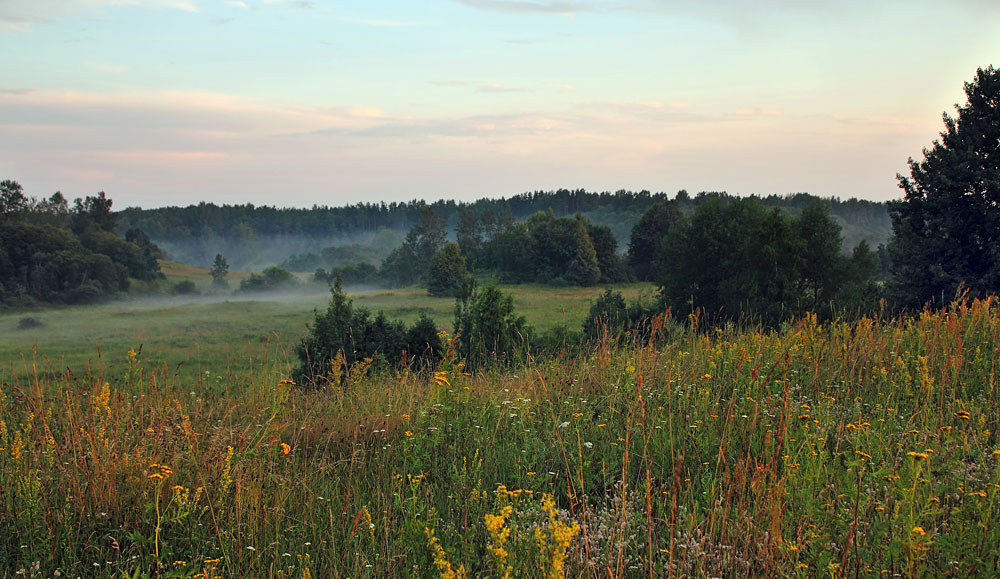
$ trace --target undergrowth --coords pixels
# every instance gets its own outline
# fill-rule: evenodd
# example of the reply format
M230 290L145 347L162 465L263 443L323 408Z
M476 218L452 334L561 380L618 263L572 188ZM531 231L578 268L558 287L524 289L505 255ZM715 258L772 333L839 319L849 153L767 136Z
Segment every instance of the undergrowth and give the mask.
M290 361L285 351L269 352L246 378L220 392L182 381L165 366L149 366L138 352L121 352L125 372L75 374L44 367L3 369L0 393L0 569L3 576L188 577L646 577L757 576L852 577L990 576L1000 573L998 406L995 375L1000 345L1000 307L988 299L914 317L821 325L811 316L776 332L698 329L695 317L666 344L599 342L585 354L523 364L507 371L469 375L452 354L431 374L351 375L344 388L308 393L289 383Z

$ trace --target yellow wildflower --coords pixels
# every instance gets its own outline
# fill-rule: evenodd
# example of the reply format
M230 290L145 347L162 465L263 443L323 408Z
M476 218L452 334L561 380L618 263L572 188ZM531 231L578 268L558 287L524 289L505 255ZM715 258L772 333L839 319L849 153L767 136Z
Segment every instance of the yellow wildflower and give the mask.
M286 443L282 442L280 445L280 452L282 456L287 455L290 453L291 447Z

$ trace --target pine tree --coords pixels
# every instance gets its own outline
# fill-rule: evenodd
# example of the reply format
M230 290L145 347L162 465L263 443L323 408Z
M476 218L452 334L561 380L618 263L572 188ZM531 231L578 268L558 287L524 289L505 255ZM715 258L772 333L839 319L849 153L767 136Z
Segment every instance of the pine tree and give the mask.
M974 297L1000 292L1000 72L991 66L978 71L973 82L964 84L968 102L963 106L956 105L958 117L944 116L945 130L940 133L941 139L923 151L924 161L909 160L910 177L898 175L899 184L905 194L904 199L890 203L889 210L894 230L888 248L891 260L889 294L903 307L919 308L929 301L948 302L964 286Z

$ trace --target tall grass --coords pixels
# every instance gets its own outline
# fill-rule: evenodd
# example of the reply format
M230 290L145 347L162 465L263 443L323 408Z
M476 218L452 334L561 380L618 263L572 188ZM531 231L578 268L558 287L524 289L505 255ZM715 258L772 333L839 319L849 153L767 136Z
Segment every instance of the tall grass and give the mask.
M164 365L149 365L139 352L121 352L123 372L109 374L106 366L76 374L45 367L40 356L3 370L0 408L0 567L7 576L197 577L446 577L923 576L1000 574L998 407L995 376L1000 344L1000 308L990 299L904 319L872 319L824 325L809 317L776 332L697 329L697 319L680 320L667 345L602 342L580 357L526 363L514 369L471 376L450 356L434 374L355 375L346 388L308 393L287 382L291 361L279 346L259 344L248 373L221 389L182 379Z

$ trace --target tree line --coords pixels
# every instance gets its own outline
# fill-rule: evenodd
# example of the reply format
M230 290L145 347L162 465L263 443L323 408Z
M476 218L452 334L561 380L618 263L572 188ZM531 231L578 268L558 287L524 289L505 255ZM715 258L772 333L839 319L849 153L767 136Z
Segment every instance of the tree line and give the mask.
M970 297L996 296L1000 290L1000 72L991 66L977 71L976 79L965 85L967 104L956 105L957 117L944 115L945 129L919 162L909 159L910 176L897 175L905 198L888 204L893 231L888 247L875 252L864 239L844 253L842 228L831 216L830 206L810 198L797 214L769 206L760 198L736 198L721 194L702 194L694 210L686 213L681 205L691 199L684 193L654 202L633 227L625 262L639 278L655 280L660 291L652 304L627 304L620 293L607 289L594 303L578 337L580 341L611 338L638 340L654 339L668 317L692 320L696 327L735 323L772 327L799 316L812 315L825 320L864 315L887 309L890 313L911 312L930 307L942 307ZM474 213L463 215L458 243L446 244L432 210L421 217L421 225L412 229L401 249L410 264L417 255L432 257L421 264L430 275L442 260L462 266L447 269L458 277L454 337L449 343L472 368L510 362L544 348L546 340L535 340L531 328L514 312L512 299L493 286L477 291L475 282L462 271L466 261L499 267L488 255L508 252L520 266L515 274L530 277L550 275L553 256L560 258L562 281L592 281L603 274L582 265L597 262L591 225L583 218L558 218L550 212L534 214L522 223L508 222L500 231L478 230ZM314 382L322 378L304 371L302 379ZM315 335L303 341L302 355ZM493 246L508 235L511 243ZM382 357L399 354L382 348ZM312 334L323 331L317 321Z
M620 244L624 243L637 220L651 205L669 198L665 193L620 191L595 193L583 189L536 191L499 199L482 199L472 202L414 200L406 203L364 203L340 207L315 206L305 209L244 205L216 205L208 202L190 206L150 209L130 208L118 213L118 226L121 233L131 228L141 228L176 260L193 265L208 266L218 252L226 255L232 266L238 269L262 268L274 264L296 271L309 271L363 261L377 265L397 246L408 231L421 223L421 215L429 209L446 223L450 240L458 241L450 232L460 227L470 211L488 232L502 230L506 224L521 221L536 213L552 211L556 217L583 215L596 225L609 227ZM873 247L886 241L890 226L885 204L857 199L842 200L828 199L833 217L845 227L845 237L852 246L864 237ZM764 204L796 213L813 197L805 194L771 195L761 198ZM689 212L698 204L698 197L679 199L682 211ZM353 257L329 254L337 248L352 248Z
M112 202L103 192L74 201L72 206L60 192L41 200L25 195L22 186L14 180L3 180L0 186L0 304L23 306L37 302L58 303L86 303L129 289L130 279L153 280L160 276L159 262L160 250L142 230L128 229L123 238L116 234L116 214L111 210Z

